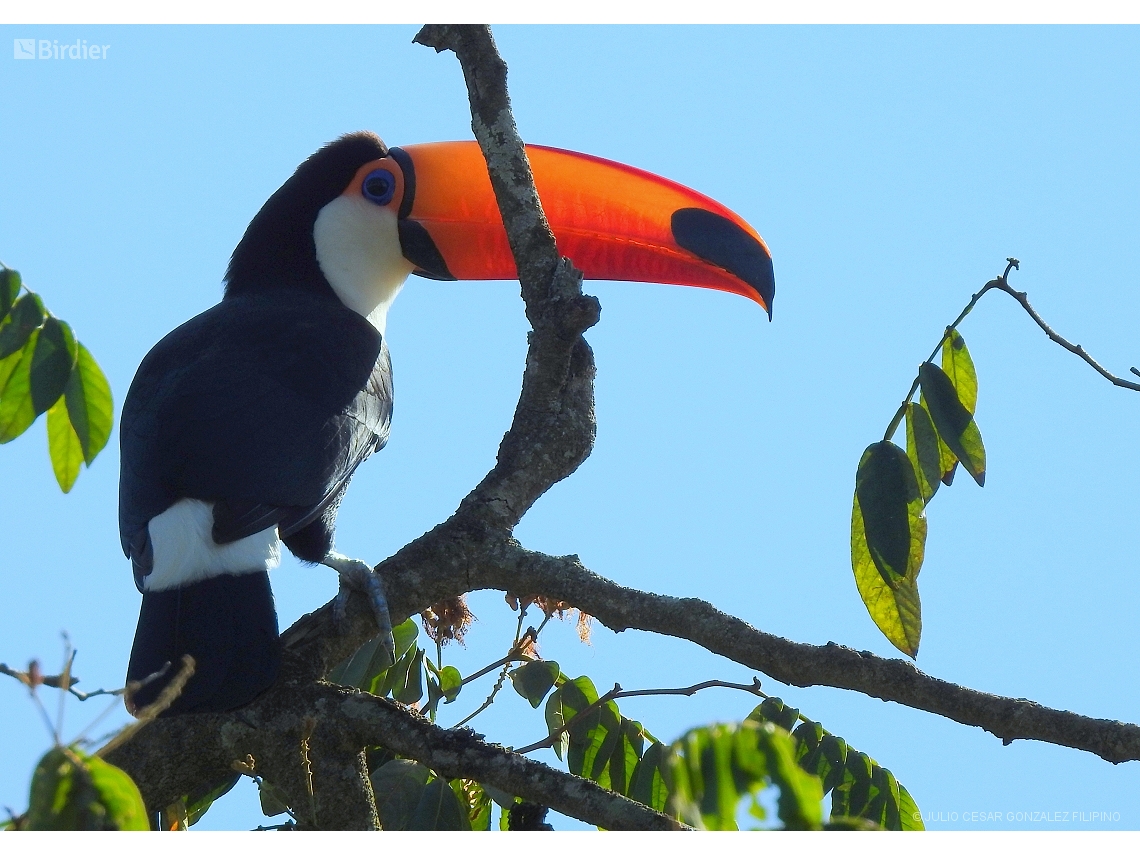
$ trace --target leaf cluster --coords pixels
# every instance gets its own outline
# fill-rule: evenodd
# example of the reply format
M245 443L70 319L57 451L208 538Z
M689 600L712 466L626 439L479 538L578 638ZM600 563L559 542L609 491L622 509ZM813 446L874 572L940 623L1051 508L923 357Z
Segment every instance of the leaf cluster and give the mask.
M986 463L984 444L974 418L978 385L974 364L964 340L955 328L948 328L941 344L941 367L928 360L922 363L911 390L882 440L867 447L858 464L851 527L851 561L859 593L875 624L895 647L912 657L917 656L921 634L921 610L917 581L924 559L927 534L926 507L941 485L951 485L959 462L979 485L984 486ZM903 418L906 424L906 451L890 440ZM917 390L919 401L911 400Z
M24 433L41 414L47 413L47 435L53 471L62 491L69 492L78 477L81 464L89 466L108 441L113 423L113 402L106 378L85 345L77 341L70 326L47 311L40 297L24 287L19 272L3 266L0 270L0 443L7 443Z

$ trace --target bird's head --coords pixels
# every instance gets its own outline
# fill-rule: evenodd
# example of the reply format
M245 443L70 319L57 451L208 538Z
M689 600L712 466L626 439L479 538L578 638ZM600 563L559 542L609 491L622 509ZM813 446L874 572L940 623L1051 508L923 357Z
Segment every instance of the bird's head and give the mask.
M361 131L333 141L306 160L254 217L231 259L226 278L226 295L287 287L325 290L381 328L388 308L409 273L444 280L510 279L518 276L482 155L475 142L443 142L389 149L376 135ZM760 236L738 215L711 199L674 182L619 163L563 150L527 145L538 194L561 251L589 278L689 285L737 293L752 299L771 314L774 285L770 252Z

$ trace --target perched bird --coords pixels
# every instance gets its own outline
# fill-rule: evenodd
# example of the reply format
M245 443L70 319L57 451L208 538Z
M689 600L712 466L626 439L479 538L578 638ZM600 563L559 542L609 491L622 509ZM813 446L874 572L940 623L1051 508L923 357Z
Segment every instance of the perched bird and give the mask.
M337 139L310 156L255 215L230 259L222 302L169 333L143 359L126 398L121 421L120 536L143 601L127 676L132 682L156 674L132 699L135 709L154 701L187 652L197 661L195 673L167 714L228 710L246 704L275 682L282 656L268 571L279 563L282 543L302 561L333 567L341 576L340 615L351 588L368 594L382 638L392 638L385 593L369 564L334 551L336 514L355 469L387 441L392 411L391 365L384 337L388 309L410 273L437 279L510 279L517 275L481 153L473 141L388 148L376 135L362 131ZM555 149L527 146L539 193L561 251L588 277L693 285L744 294L770 312L774 286L769 249L750 226L722 205L677 184L618 163Z

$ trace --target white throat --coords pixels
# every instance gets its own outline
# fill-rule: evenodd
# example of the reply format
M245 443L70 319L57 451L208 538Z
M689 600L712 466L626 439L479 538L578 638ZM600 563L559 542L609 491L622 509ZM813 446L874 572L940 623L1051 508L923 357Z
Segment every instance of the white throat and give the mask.
M367 318L383 335L388 310L414 266L403 257L398 234L396 213L376 205L362 197L341 195L323 207L316 218L313 234L318 265L340 300L349 308Z

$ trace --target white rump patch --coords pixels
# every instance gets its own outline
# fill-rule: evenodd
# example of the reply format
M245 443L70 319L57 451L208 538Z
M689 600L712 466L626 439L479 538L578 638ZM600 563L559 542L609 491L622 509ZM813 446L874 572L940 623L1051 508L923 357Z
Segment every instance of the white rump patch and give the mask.
M154 558L152 571L143 581L145 591L159 591L184 586L221 575L239 575L271 570L280 564L281 546L276 525L237 541L222 545L215 543L212 536L213 518L213 504L193 499L183 499L149 521L148 528Z
M404 258L399 239L396 213L358 196L342 195L325 205L320 211L315 221L313 234L317 260L321 270L337 295L346 306L366 318L383 334L385 329L387 311L414 266Z

